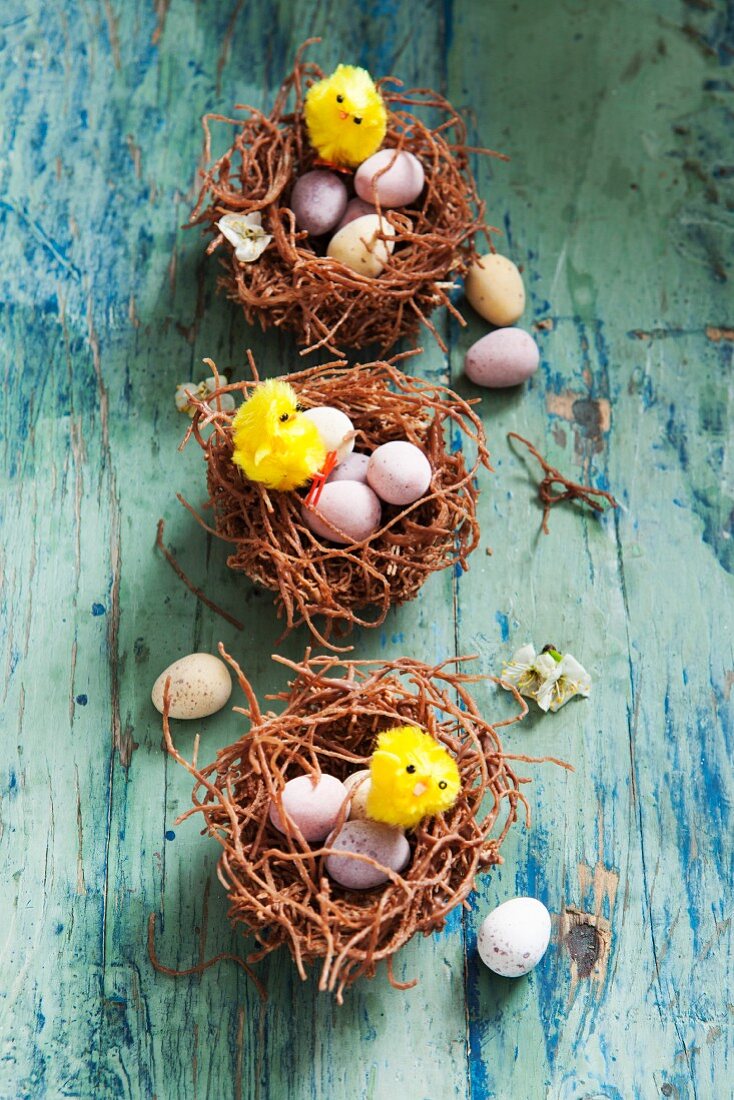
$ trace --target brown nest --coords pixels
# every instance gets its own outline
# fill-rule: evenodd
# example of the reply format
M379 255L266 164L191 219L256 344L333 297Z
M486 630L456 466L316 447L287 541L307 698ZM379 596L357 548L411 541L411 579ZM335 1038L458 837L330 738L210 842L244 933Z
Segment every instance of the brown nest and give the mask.
M216 410L216 395L227 392L245 396L259 379L253 357L248 353L253 380L221 386L206 404L192 398L196 411L183 445L194 435L207 461L208 505L215 517L212 528L182 497L178 497L206 529L233 545L227 564L275 593L279 617L285 617L286 632L305 622L319 643L337 649L329 639L334 630L342 634L355 626L380 626L391 607L413 599L430 574L457 564L467 570L467 557L478 545L480 532L476 514L477 490L474 479L481 465L491 470L482 424L469 404L445 386L408 376L396 366L407 353L387 361L348 367L338 361L287 376L305 407L327 405L342 409L350 418L357 432L356 449L370 454L379 444L405 438L424 450L434 473L427 495L406 508L383 504L382 527L365 541L345 546L333 544L310 532L301 519L302 496L295 492L275 492L247 479L232 461L231 414ZM477 453L469 468L459 446L467 438Z
M196 778L192 806L179 820L201 811L208 831L223 846L217 873L228 892L230 921L253 934L259 947L246 958L252 964L285 944L303 979L312 963L320 967L319 989L334 992L340 1003L344 989L363 976L372 977L380 960L386 960L391 984L404 990L416 982L398 983L392 972L392 955L418 931L426 935L443 928L447 915L467 898L479 873L502 861L499 850L523 803L529 821L528 807L511 762L533 758L505 754L496 729L522 719L528 708L513 688L520 712L494 726L483 717L466 685L488 678L458 672L459 658L433 666L405 658L389 661L344 661L332 656L305 657L301 664L273 657L296 673L287 691L271 697L286 704L280 714L262 713L250 683L220 644L219 650L234 670L247 700L248 708L233 708L249 720L249 730L205 768L184 760L173 745L165 706L164 734L168 751ZM288 831L279 833L269 821L271 801L282 807L281 793L287 780L299 775L328 773L342 779L367 765L378 732L406 722L418 725L446 747L457 759L462 784L458 800L447 813L427 819L408 835L412 857L404 873L389 872L389 883L366 892L344 889L326 876L323 862L331 850L326 844L310 846L282 814ZM344 804L337 828L347 815Z
M245 104L236 107L249 113L245 120L214 114L205 116L204 182L191 218L192 224L204 223L213 234L207 253L225 245L227 254L219 284L230 298L240 303L250 324L258 320L263 330L275 325L295 332L305 354L323 346L337 356L341 349L377 345L383 353L403 337L414 338L422 321L445 352L445 345L429 316L436 307L445 305L463 326L464 320L447 297L455 278L464 274L477 255L472 239L481 230L493 247L469 161L470 153L492 153L466 145L466 123L446 99L427 89L402 90L402 84L390 76L378 82L388 110L387 148L410 151L420 159L427 179L422 196L409 209L387 210L385 216L395 230L395 250L384 272L376 279L367 278L316 251L305 232L298 231L288 200L296 178L313 167L316 156L308 141L303 116L304 92L325 74L317 65L300 59L311 38L298 52L294 68L283 82L270 115ZM215 225L224 214L262 212L263 226L274 239L257 262L241 265ZM212 163L211 122L221 122L237 130L232 146ZM438 121L429 127L412 110L427 109ZM287 108L293 94L293 109Z

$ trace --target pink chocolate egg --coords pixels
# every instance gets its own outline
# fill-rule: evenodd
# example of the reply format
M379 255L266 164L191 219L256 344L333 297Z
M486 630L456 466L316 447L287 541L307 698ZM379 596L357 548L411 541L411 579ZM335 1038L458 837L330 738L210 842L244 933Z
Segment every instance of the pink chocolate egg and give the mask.
M335 827L343 803L348 793L342 782L330 775L322 774L315 785L310 775L302 775L287 781L282 793L282 805L287 818L299 829L305 839L310 842L323 840ZM279 831L284 832L283 820L275 802L271 802L269 816L272 823Z
M299 229L303 229L313 236L319 236L327 233L333 229L341 219L347 206L347 191L344 183L334 172L317 169L306 173L297 180L292 191L290 203Z
M432 470L429 462L424 453L415 445L407 441L392 441L379 446L371 455L367 473L367 482L381 500L394 505L408 505L422 497L429 488L432 476Z
M360 198L356 197L348 201L344 214L336 228L336 232L352 221L360 217L376 213L376 207L371 203L367 202Z
M397 152L393 149L382 149L370 157L359 166L354 179L355 190L360 198L368 202L375 203L378 198L382 207L394 207L408 205L419 196L424 186L425 176L423 166L413 154L403 151ZM377 173L387 168L387 170L376 178Z
M360 855L369 856L384 867L400 873L410 861L410 846L402 830L377 822L366 820L347 821L335 836L330 836L326 843L328 847L335 849L334 853L327 856L325 863L327 873L338 883L344 887L355 890L366 890L385 883L390 877L381 869L353 856Z
M379 498L368 485L360 482L345 481L329 482L324 486L315 509L302 507L302 517L305 524L313 533L327 540L343 545L364 541L379 528L381 521L381 507Z
M540 355L538 346L533 337L523 330L515 327L504 327L489 333L473 344L465 356L465 370L468 378L477 385L492 388L500 388L518 385L527 380L538 368Z
M327 483L346 481L367 482L367 471L370 455L353 452L341 460L327 480Z

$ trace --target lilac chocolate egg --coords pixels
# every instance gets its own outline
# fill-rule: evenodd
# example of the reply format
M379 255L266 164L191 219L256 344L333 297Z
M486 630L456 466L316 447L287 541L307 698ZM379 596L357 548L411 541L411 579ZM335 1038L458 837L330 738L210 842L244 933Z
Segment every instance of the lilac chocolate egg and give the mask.
M302 518L307 527L315 534L330 541L343 545L360 542L366 539L379 528L381 521L381 507L379 498L367 484L353 481L338 481L325 484L314 508L302 507Z
M319 236L330 232L340 221L345 212L347 204L347 189L342 180L335 174L329 171L317 169L306 173L296 181L291 197L291 207L295 216L298 228L305 230L312 236Z
M379 446L371 455L367 473L368 483L380 499L391 504L404 506L412 503L424 495L430 486L432 471L430 464L424 453L415 445L407 441L392 441Z
M367 469L369 464L370 456L366 454L352 452L342 459L328 478L327 483L344 481L367 482Z
M322 774L315 784L310 775L303 775L287 781L282 793L282 807L287 817L300 831L305 839L310 842L323 840L335 827L342 806L347 796L347 790L341 782L333 776ZM270 820L279 831L284 832L283 821L276 803L272 801L269 811Z
M538 368L540 355L537 343L526 331L514 327L498 328L478 340L468 351L465 358L465 370L468 377L475 384L491 388L499 388L519 385L528 379Z
M363 199L356 197L348 201L344 214L336 228L337 231L354 220L363 216L376 214L376 208L372 203L364 201Z
M336 835L329 838L326 845L336 850L326 858L325 865L327 874L343 887L355 890L366 890L387 882L389 878L383 867L400 873L410 861L410 846L402 830L377 822L366 820L355 820L346 822ZM382 866L377 867L354 856L369 856Z
M397 152L393 149L382 149L362 163L357 170L354 181L355 189L359 197L368 202L374 203L379 199L381 207L393 207L409 205L418 197L423 189L425 178L423 166L413 154L403 151ZM382 175L376 175L385 169Z

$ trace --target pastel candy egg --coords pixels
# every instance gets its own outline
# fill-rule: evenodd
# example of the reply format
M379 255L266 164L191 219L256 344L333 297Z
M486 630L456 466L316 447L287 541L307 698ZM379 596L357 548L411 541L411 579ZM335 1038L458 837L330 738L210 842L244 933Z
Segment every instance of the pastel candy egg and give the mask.
M357 170L354 181L355 190L361 199L373 203L378 199L382 207L394 207L408 205L419 196L424 186L425 176L422 164L413 154L403 151L397 152L393 149L382 149L362 163ZM384 169L383 175L376 175Z
M329 232L339 223L346 210L348 196L346 186L334 172L318 169L306 173L297 180L292 192L290 203L299 229L306 230L311 236L319 236Z
M313 533L327 540L343 545L363 541L376 531L381 523L381 507L379 498L367 484L351 481L339 481L325 483L314 510L303 505L302 517L305 524Z
M327 483L342 481L353 481L367 483L367 472L370 456L362 453L352 452L342 459L327 479Z
M156 680L151 693L153 704L161 714L164 709L163 695L166 681L170 676L170 717L178 719L197 719L211 715L218 711L227 703L232 691L232 684L229 672L223 661L208 653L194 653L179 659L166 668Z
M410 846L402 830L381 823L365 820L350 820L344 824L337 834L328 839L327 846L336 850L325 859L326 872L341 886L355 890L366 890L387 882L389 877L382 869L354 857L358 855L369 856L384 867L397 872L403 871L410 859Z
M323 773L316 782L309 775L303 775L287 781L282 792L282 802L283 810L289 820L298 828L305 839L310 842L323 840L334 828L347 793L343 784L337 778ZM270 805L269 816L272 823L280 832L285 832L281 814L274 800Z
M394 248L394 240L381 240L378 233L390 238L395 237L395 230L385 219L373 214L356 218L342 228L332 237L327 249L327 256L342 263L351 270L368 278L375 278L381 274Z
M542 902L530 897L517 897L501 904L490 912L482 924L478 936L478 952L483 962L496 974L508 977L518 977L526 974L535 967L545 953L549 943L551 928L550 914Z
M344 214L336 228L337 231L357 218L370 214L376 214L376 210L373 204L357 197L348 201Z
M397 505L407 505L421 498L430 486L432 471L429 461L420 449L408 441L392 441L379 446L371 455L367 472L367 483L384 502Z
M368 816L366 810L366 802L371 783L369 768L354 773L346 778L343 782L348 791L353 791L350 805L349 820L365 820Z
M525 292L522 278L518 269L512 261L498 254L489 254L482 257L471 266L465 278L465 293L468 300L477 313L492 324L503 327L513 325L523 313L525 306Z
M478 385L493 388L499 388L518 385L525 381L537 370L540 356L538 345L528 333L518 328L509 327L498 329L479 339L468 351L465 358L465 371L470 380Z
M304 411L303 416L312 421L316 425L325 448L327 452L336 451L338 461L342 461L354 449L354 425L347 415L337 408L326 406L309 408Z

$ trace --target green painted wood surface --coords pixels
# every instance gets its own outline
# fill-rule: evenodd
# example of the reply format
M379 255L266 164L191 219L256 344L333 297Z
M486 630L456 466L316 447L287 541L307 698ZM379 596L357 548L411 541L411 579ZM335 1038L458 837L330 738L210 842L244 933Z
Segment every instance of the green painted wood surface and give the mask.
M193 3L188 0L33 4L10 0L0 15L3 443L3 713L0 743L1 865L0 1097L384 1099L722 1097L732 1096L732 512L732 6L722 0L593 0L395 3ZM517 830L505 846L506 866L481 884L472 912L454 915L444 934L410 944L396 971L421 983L402 995L381 977L353 990L342 1010L299 979L285 956L260 967L271 998L264 1009L241 972L225 966L176 982L152 972L144 945L147 914L157 912L160 956L181 968L238 945L214 871L217 847L173 819L188 804L190 780L166 759L148 691L157 672L178 655L224 642L242 660L261 694L284 682L269 660L278 632L267 597L227 573L222 547L208 542L172 498L176 489L201 499L203 467L194 451L176 453L183 425L172 404L174 384L199 374L203 355L240 370L247 344L270 373L297 361L289 341L252 332L215 290L197 235L181 231L194 191L202 112L242 102L268 104L298 42L316 32L328 37L317 56L324 67L345 58L442 90L471 113L473 138L512 154L510 165L477 164L492 219L504 229L507 253L525 266L529 325L538 322L543 366L524 393L484 394L482 406L497 472L482 483L483 544L464 578L435 577L417 602L357 639L360 655L478 653L489 672L520 642L552 640L578 655L595 675L593 698L507 734L512 751L558 754L576 763L576 773L535 769L532 831ZM531 978L513 984L492 978L475 959L475 932L487 907L520 891L540 896L554 913L554 946ZM615 490L623 508L599 523L559 509L540 538L532 469L506 445L510 428L530 436L562 468ZM185 568L247 622L241 636L193 601L152 549L159 514ZM419 370L460 381L463 351L484 329L475 317L465 332L449 326L450 357L428 346ZM205 755L237 734L237 721L227 712L202 724ZM510 705L488 688L480 694L489 714L504 715ZM282 647L291 656L303 652L302 633ZM602 943L595 967L584 952ZM190 751L193 730L176 735Z

